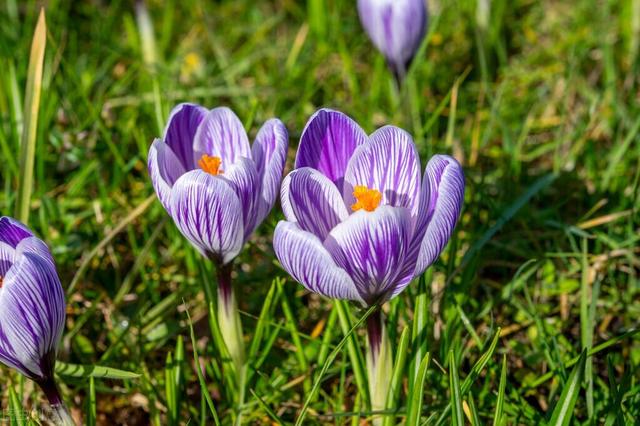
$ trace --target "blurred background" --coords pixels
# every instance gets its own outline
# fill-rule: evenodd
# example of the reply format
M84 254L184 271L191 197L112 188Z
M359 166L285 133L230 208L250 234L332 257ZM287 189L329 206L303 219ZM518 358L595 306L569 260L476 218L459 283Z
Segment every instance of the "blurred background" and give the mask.
M156 199L146 171L147 152L154 137L160 136L170 109L180 101L233 108L252 138L263 121L275 116L283 120L290 131L289 171L301 131L309 116L322 106L349 113L368 133L387 123L403 127L413 135L424 164L433 153L453 154L465 168L467 188L463 213L451 243L434 266L388 307L392 342L405 324L411 326L415 298L426 293L430 310L424 335L433 360L426 379L424 422L436 425L448 402L447 352L453 349L464 380L501 327L499 342L488 363L470 385L471 403L483 424L492 420L504 354L507 374L504 408L508 424L539 424L553 406L582 348L598 348L587 362L583 391L578 399L574 424L633 424L640 416L640 347L637 329L640 316L640 219L639 215L640 147L639 83L640 1L636 0L430 0L429 31L403 86L398 89L383 59L364 33L352 0L110 1L1 1L0 9L0 213L11 215L15 209L19 148L30 46L40 7L46 8L47 36L30 224L52 248L68 298L67 324L59 359L73 364L109 366L138 373L137 379L95 378L60 370L64 393L76 418L96 424L168 424L169 412L179 412L179 423L211 424L203 395L209 394L221 418L230 410L218 357L211 344L202 280L214 285L213 271L181 236ZM256 345L245 420L248 424L291 423L304 402L308 380L317 370L323 336L334 346L343 337L328 301L305 291L279 268L270 245L273 228L282 215L277 207L242 253L236 281L248 347L252 345L258 316L270 291L277 295L267 311L267 325ZM348 356L340 355L325 376L319 397L312 404L308 424L357 424L361 417ZM14 396L25 407L39 407L43 396L7 368L0 368L0 405L5 408ZM187 310L207 385L203 387L196 375ZM167 381L176 368L180 376L177 407L168 400ZM353 319L362 314L354 305Z

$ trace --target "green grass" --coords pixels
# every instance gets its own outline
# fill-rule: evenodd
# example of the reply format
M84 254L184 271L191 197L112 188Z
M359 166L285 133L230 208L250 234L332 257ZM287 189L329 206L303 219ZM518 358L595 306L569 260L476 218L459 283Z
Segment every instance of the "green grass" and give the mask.
M214 284L213 270L181 236L155 198L146 170L147 152L173 105L183 100L234 108L252 135L267 118L279 116L291 131L289 168L306 119L322 105L348 112L369 132L386 123L401 126L413 134L424 163L438 151L455 155L465 167L467 187L463 215L449 246L428 273L385 307L392 348L408 347L396 391L389 407L397 422L434 425L455 424L634 424L640 413L640 279L640 112L639 91L640 0L492 1L487 25L476 22L476 0L433 1L430 32L401 91L397 91L383 61L362 31L352 0L147 1L152 33L144 29L131 1L91 2L53 0L46 3L47 41L38 119L29 224L51 245L68 298L68 314L58 370L67 402L87 424L213 424L230 424L237 414L223 359L212 338L202 281ZM365 312L309 294L277 266L270 239L281 213L277 207L240 255L236 282L250 362L242 421L248 424L294 424L305 407L305 424L355 424L370 417L363 366L365 342L362 326L344 337ZM0 213L10 215L16 212L29 54L40 3L8 0L0 2ZM16 374L0 367L0 406L7 411L43 407L43 395Z

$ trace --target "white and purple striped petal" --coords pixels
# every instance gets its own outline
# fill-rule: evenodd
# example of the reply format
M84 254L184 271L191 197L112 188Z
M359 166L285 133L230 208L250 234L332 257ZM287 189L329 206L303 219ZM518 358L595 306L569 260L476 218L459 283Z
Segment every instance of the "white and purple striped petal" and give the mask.
M10 217L5 216L0 219L0 242L3 242L14 248L17 247L18 243L24 239L33 235L33 233L24 225L20 222Z
M398 77L402 78L406 73L407 67L416 53L426 33L428 16L425 0L358 0L358 10L361 22L375 46L381 51Z
M323 241L335 226L346 219L349 215L340 193L331 180L317 170L307 167L295 170L287 176L282 188L282 205L288 220L297 222L300 228L313 234Z
M183 175L175 184L171 191L170 202L170 214L182 234L204 255L222 263L227 263L237 255L242 247L244 239L244 227L241 202L229 183L221 178L199 170L193 170Z
M219 157L222 161L222 168L223 172L230 165L235 163L240 157L251 158L251 152L248 137L242 123L234 112L230 109L226 107L219 107L213 109L207 113L197 130L193 139L194 161L196 165L203 154L215 157Z
M327 109L320 109L310 118L303 131L296 158L295 168L308 167L316 169L329 178L341 191L348 162L356 148L368 141L365 133L356 122L346 115L340 112Z
M218 178L227 181L234 190L240 202L244 228L244 241L246 241L254 230L257 225L256 221L258 212L261 190L261 183L253 160L248 158L240 157L237 162L226 169L224 174L218 175Z
M409 210L402 208L386 206L380 206L374 212L357 211L331 231L324 244L338 266L345 270L354 282L362 298L370 305L382 301L398 282L398 276L411 241L412 233L412 219Z
M54 261L46 244L32 234L25 226L14 220L7 217L0 219L0 255L2 265L0 287L0 362L16 369L26 376L39 382L53 378L53 370L58 343L63 333L66 309L64 295L55 267ZM11 247L6 241L10 241L16 247Z
M322 243L315 235L300 229L296 223L281 221L277 226L274 235L274 249L277 256L284 269L296 280L305 286L308 290L331 298L352 300L364 303L352 280L345 270L338 267Z
M445 155L434 155L427 165L424 176L423 183L420 218L415 233L420 242L420 247L414 275L417 276L423 273L425 269L435 261L448 242L458 219L463 204L465 183L463 170L459 163L452 157Z
M272 209L278 194L286 159L288 144L288 133L286 128L280 120L276 119L270 119L262 126L257 135L252 147L252 157L257 169L258 175L261 181L262 186L256 218L256 226L260 224Z
M208 112L206 108L195 104L187 103L182 103L173 108L167 123L164 134L163 140L171 149L185 170L191 170L195 168L193 150L193 142L196 131L198 127Z
M405 130L392 126L386 126L379 129L370 136L370 141L359 147L351 159L347 168L343 193L346 205L351 206L355 201L353 194L353 188L358 185L362 185L370 189L375 189L381 192L383 205L408 208L414 217L418 214L420 195L420 162L415 146L411 137Z
M153 143L148 154L148 170L155 190L162 205L168 210L169 196L171 188L177 179L187 171L171 148L165 143L157 138Z

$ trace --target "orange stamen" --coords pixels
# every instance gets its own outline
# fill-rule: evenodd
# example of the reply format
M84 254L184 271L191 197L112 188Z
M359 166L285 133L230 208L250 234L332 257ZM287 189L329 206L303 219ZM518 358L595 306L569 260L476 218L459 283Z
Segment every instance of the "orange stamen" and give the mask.
M368 189L366 186L358 185L354 187L353 195L356 199L356 202L351 207L353 211L363 209L370 212L375 210L379 206L382 199L382 195L380 191L373 189Z
M198 162L198 166L204 171L212 175L222 174L224 172L220 168L222 162L220 158L215 156L210 156L204 153Z
M2 288L3 284L3 279L4 279L1 275L0 278L0 289Z

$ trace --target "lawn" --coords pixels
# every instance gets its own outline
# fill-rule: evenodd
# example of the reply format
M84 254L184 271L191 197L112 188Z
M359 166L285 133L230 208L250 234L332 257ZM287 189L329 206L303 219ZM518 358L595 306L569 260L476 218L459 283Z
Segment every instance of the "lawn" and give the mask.
M434 153L453 155L464 168L466 187L463 210L453 236L437 261L401 294L383 306L397 367L389 381L397 385L385 417L388 424L631 425L640 422L640 0L430 0L429 30L404 81L399 87L361 26L354 0L271 0L27 1L5 0L0 6L0 214L13 216L20 203L21 141L24 125L36 126L32 193L28 203L29 225L50 247L67 297L67 318L56 370L64 398L78 424L187 424L369 424L373 414L362 376L366 341L362 308L355 303L337 302L309 292L280 267L272 246L273 231L283 216L279 201L236 259L233 277L244 331L248 367L242 405L216 335L216 269L189 244L158 201L147 171L147 156L153 139L161 136L172 107L181 102L233 108L252 139L265 121L278 116L290 131L286 172L291 171L304 123L323 106L347 113L369 133L390 123L412 134L424 166ZM0 424L33 424L46 405L43 393L30 381L0 365ZM46 7L46 45L38 121L25 108L30 51L41 5ZM562 420L556 417L569 404Z

